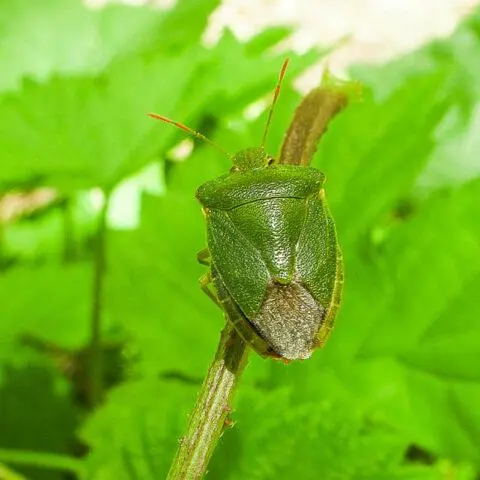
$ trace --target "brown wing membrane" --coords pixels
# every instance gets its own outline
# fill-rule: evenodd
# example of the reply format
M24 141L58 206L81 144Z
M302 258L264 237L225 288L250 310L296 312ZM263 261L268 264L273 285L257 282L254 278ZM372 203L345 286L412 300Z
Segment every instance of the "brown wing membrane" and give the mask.
M273 282L268 287L264 301L258 314L254 319L250 319L256 329L277 354L286 359L292 360L309 358L313 350L317 332L325 316L325 310L312 296L301 283L293 282L287 285L283 285Z

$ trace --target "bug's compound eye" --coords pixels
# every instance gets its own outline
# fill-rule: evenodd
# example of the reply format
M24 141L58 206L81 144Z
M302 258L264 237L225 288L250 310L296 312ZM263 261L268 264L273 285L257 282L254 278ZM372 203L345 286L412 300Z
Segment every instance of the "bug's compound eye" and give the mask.
M275 158L271 156L268 156L267 159L267 166L270 166L275 163Z
M233 173L238 173L241 169L237 166L235 165L231 167L230 172Z

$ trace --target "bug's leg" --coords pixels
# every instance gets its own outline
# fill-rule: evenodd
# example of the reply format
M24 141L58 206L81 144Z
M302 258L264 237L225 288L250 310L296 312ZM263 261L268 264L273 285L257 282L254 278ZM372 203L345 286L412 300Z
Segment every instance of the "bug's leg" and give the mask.
M197 260L200 264L208 266L210 266L211 263L210 258L210 253L208 249L204 249L197 253Z
M223 306L214 289L212 288L213 284L213 280L211 271L210 270L202 276L199 281L202 291L218 306L223 310ZM197 253L197 261L203 265L210 266L211 262L210 257L210 253L208 249L204 249Z
M223 307L221 302L214 291L211 287L213 282L210 270L202 276L199 281L202 291L218 306L223 310Z
M280 358L256 332L241 312L227 291L222 282L217 282L218 291L212 288L214 273L210 270L200 278L200 286L203 291L214 303L220 307L228 319L234 326L244 341L262 356L266 356L274 358ZM208 250L204 249L197 254L197 258L199 262L206 265L210 265L210 255Z
M199 281L202 291L218 306L223 310L222 304L216 293L212 288L213 282L211 271L209 271L202 276ZM211 264L210 257L210 253L208 249L204 249L197 253L197 260L200 264L208 266Z
M219 294L222 299L222 307L228 320L235 328L242 339L260 355L266 357L272 357L276 358L277 356L272 350L266 342L262 339L239 309L230 295L219 286Z

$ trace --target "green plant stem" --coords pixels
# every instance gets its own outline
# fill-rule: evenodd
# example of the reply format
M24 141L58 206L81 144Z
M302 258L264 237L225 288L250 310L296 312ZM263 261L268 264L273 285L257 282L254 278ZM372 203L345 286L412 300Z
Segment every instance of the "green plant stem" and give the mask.
M0 461L3 463L21 465L46 469L67 471L79 474L82 468L82 461L66 456L45 452L39 452L5 449L0 449Z
M201 388L197 401L189 420L186 435L182 438L168 475L167 480L191 480L203 478L209 461L217 442L225 427L228 416L232 409L232 401L235 389L247 362L248 354L248 347L228 321L221 335L218 349Z
M103 396L103 361L101 335L101 320L104 284L106 239L107 224L106 223L109 199L108 195L105 195L105 200L99 215L97 228L94 243L94 260L91 309L91 321L90 330L91 334L89 348L89 376L90 380L89 391L89 403L91 408L95 408L101 401Z
M63 253L63 259L65 263L71 262L75 260L76 252L75 232L73 215L72 214L71 199L67 197L63 200L61 212L63 217L64 238Z

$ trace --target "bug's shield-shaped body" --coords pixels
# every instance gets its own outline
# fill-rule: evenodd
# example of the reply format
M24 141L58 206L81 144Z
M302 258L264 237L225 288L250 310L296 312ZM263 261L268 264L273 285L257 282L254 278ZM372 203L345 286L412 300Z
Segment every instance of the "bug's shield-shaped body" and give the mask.
M211 272L218 296L228 316L240 333L260 354L291 359L308 358L314 349L324 343L332 327L341 292L342 262L334 225L325 201L323 186L324 175L314 168L285 165L266 165L261 167L227 174L204 184L197 190L197 197L203 206L207 222L207 238L211 259Z

